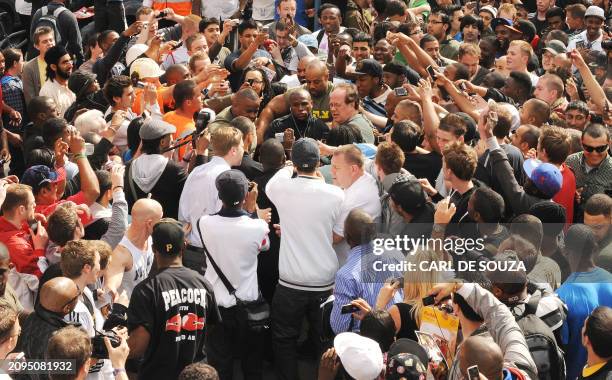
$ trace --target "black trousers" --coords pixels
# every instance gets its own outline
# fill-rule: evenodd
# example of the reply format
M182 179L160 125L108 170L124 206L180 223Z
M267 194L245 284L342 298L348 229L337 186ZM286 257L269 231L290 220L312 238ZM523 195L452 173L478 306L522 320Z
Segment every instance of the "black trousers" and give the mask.
M263 346L262 333L257 333L247 329L246 315L239 312L238 308L235 306L230 308L219 307L222 319L222 323L215 325L209 325L207 328L206 341L206 348L208 364L214 367L217 371L221 380L233 380L233 363L235 356L240 359L244 379L252 379L257 380L262 378Z
M278 379L287 380L298 379L297 356L297 342L301 331L302 321L306 316L311 330L311 335L315 337L316 353L319 358L323 348L320 341L321 331L321 317L320 304L329 297L332 291L306 291L294 289L278 284L275 292L271 309L272 325L272 337L275 359L276 370Z
M185 267L189 268L198 272L203 276L205 274L206 266L205 254L203 249L201 248L190 245L187 245L184 251L182 260Z

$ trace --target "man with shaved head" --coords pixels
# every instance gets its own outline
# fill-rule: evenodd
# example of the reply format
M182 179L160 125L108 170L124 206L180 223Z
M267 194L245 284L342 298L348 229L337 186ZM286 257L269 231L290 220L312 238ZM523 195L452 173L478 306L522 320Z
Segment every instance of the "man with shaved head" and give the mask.
M333 89L333 84L329 80L329 72L325 63L318 60L314 60L306 66L305 75L305 83L302 88L306 89L310 94L312 99L312 106L311 115L315 118L320 119L326 123L332 120L329 105L330 94ZM290 103L289 96L293 91L289 91L288 93L279 95L273 98L262 111L258 118L256 123L257 129L258 141L263 141L267 130L274 119L281 117L290 113Z
M82 291L78 287L75 282L66 277L56 277L44 283L39 290L40 301L35 307L34 312L27 316L23 322L21 335L17 347L17 352L24 352L26 358L45 358L48 341L54 332L70 324L64 320L64 317L73 311L77 303L79 297Z
M162 205L153 199L144 198L135 202L132 208L132 221L123 238L113 252L104 277L104 284L115 296L124 289L129 297L136 285L147 277L153 264L153 255L151 243L151 234L153 227L163 216Z
M310 94L305 88L299 88L289 93L288 98L290 113L273 121L271 126L266 132L266 138L274 138L276 133L282 133L289 129L293 129L293 134L296 140L305 137L309 137L320 141L329 131L329 127L322 120L312 116L313 102Z
M210 124L208 128L211 134L219 127L223 126L226 127L231 127L231 122L235 117L242 116L246 117L255 122L259 111L261 100L257 93L251 88L243 88L231 96L231 106L227 107L216 116L215 121Z
M461 374L467 377L467 370L470 366L477 365L479 370L487 379L494 380L498 380L502 379L504 375L503 370L503 354L499 347L491 338L483 336L473 336L468 338L463 342L459 357Z

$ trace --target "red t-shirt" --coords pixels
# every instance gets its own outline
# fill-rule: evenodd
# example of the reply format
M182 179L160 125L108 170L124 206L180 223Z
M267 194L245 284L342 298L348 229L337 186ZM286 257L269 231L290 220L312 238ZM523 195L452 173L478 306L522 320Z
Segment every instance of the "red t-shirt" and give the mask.
M576 183L575 176L571 169L564 164L562 164L560 168L561 173L563 178L563 183L560 191L551 199L555 202L559 204L565 208L566 212L566 221L565 226L567 229L573 220L574 206L574 201L576 189Z
M9 250L11 262L15 265L16 272L36 275L39 279L42 275L41 266L41 261L44 262L45 254L45 250L41 249L35 250L33 246L29 231L29 227L25 224L19 229L3 217L0 217L0 240Z

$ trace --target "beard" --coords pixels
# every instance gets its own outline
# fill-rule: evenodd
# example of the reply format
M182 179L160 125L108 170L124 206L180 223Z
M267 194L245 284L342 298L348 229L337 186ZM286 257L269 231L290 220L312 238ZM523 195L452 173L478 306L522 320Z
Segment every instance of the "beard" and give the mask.
M69 78L72 71L72 69L71 69L68 71L64 71L58 68L56 72L56 75L60 78L64 80L66 80Z

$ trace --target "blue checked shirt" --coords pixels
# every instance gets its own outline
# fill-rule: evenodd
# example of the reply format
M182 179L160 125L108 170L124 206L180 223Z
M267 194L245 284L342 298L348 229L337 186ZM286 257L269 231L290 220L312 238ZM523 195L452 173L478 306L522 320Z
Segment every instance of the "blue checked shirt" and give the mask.
M351 319L351 314L341 314L341 307L358 298L366 300L373 308L379 292L387 279L403 276L401 271L375 271L374 264L377 260L384 264L399 263L404 260L404 256L398 251L386 252L381 255L374 255L371 243L354 247L349 251L347 261L337 272L335 282L333 307L330 319L331 327L336 334L348 331ZM399 289L387 306L388 307L403 300L403 291ZM355 319L351 331L359 331L359 320Z
M5 75L1 80L3 99L6 104L20 113L22 117L22 125L25 125L27 117L23 87L23 81L18 77ZM8 115L6 115L4 124L6 128L12 130L8 123Z

